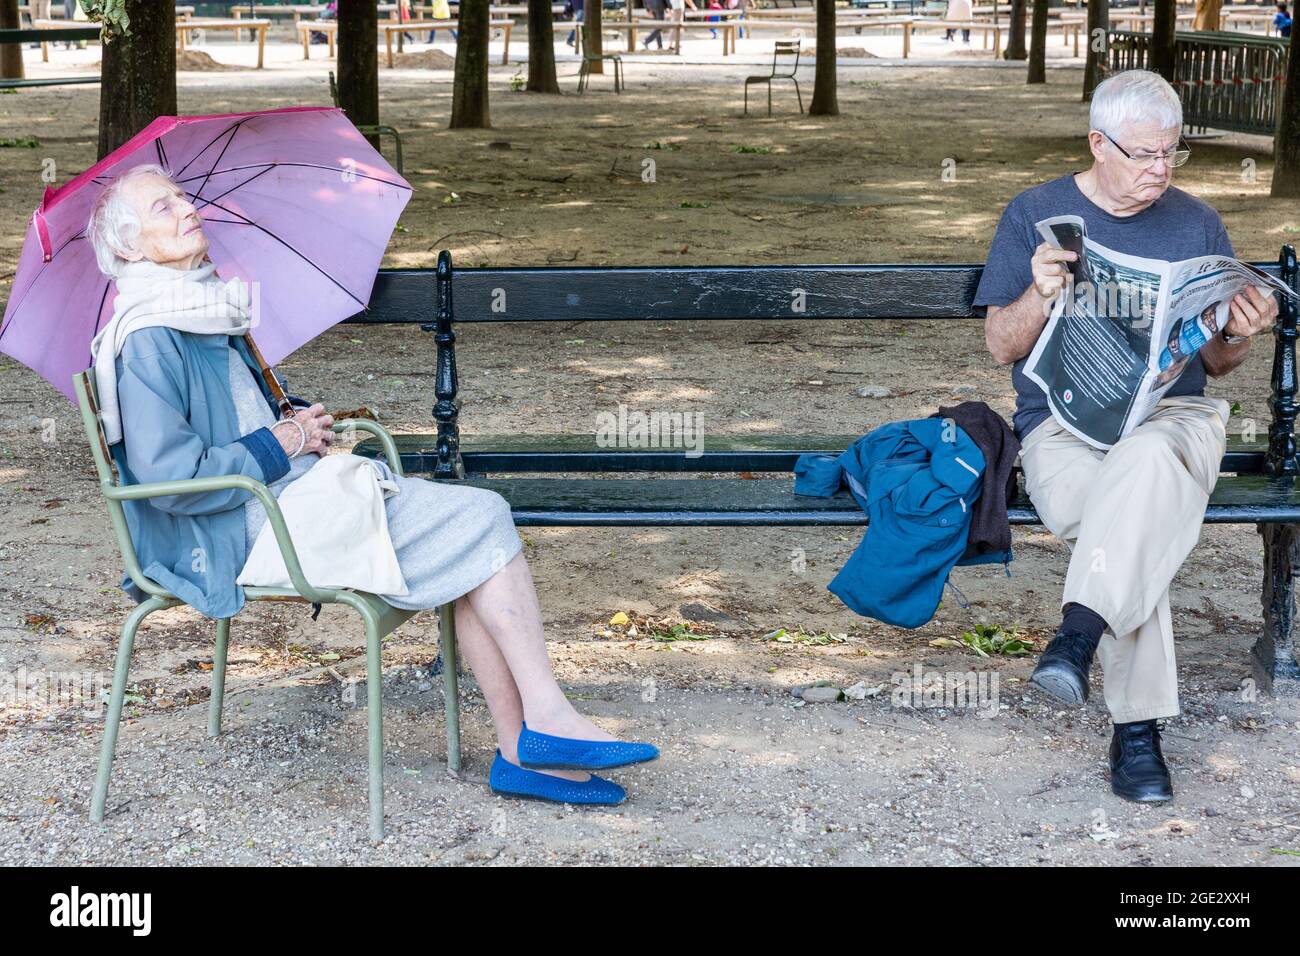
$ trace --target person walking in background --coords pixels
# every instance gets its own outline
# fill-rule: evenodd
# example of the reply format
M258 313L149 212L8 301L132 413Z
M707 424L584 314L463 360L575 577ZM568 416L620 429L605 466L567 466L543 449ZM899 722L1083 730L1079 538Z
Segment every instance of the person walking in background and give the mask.
M570 15L576 24L582 24L584 21L584 0L566 0L566 15ZM576 36L578 27L576 25L566 40L567 45L571 46L576 48Z
M432 18L436 20L451 20L451 15L450 8L448 0L432 0L431 9ZM429 43L435 43L438 31L432 29L429 33ZM454 45L458 39L458 30L453 29L449 31Z
M726 0L726 8L740 11L736 19L740 21L744 21L750 4L750 0ZM737 26L737 37L742 39L745 38L746 32L743 26Z
M669 4L672 11L672 21L678 23L684 22L684 14L687 7L692 10L699 9L693 0L669 0ZM673 40L673 50L675 54L680 54L681 50L682 29L675 29Z
M411 21L413 17L411 6L411 0L397 0L397 6L398 20L403 23ZM415 43L415 39L409 32L403 31L401 35L401 39L407 42Z
M644 0L646 9L650 16L657 20L665 20L667 5L667 0ZM643 46L647 51L652 40L656 42L658 49L663 50L662 31L657 28L643 40Z
M1274 16L1273 23L1277 30L1280 37L1285 38L1289 38L1291 34L1292 19L1288 11L1288 5L1284 2L1277 3L1277 11Z
M943 18L951 21L969 21L972 17L972 9L970 0L948 0L948 5ZM970 41L970 29L962 28L962 42L968 45ZM953 41L956 31L955 27L946 30L945 41Z
M51 5L53 0L30 0L29 5L29 16L33 26L40 20L50 20L52 17ZM36 48L40 48L40 43L32 43L29 47Z
M723 10L724 6L721 0L708 0L708 10ZM707 17L707 21L715 23L720 21L721 17L714 15ZM710 29L711 38L717 39L717 29Z

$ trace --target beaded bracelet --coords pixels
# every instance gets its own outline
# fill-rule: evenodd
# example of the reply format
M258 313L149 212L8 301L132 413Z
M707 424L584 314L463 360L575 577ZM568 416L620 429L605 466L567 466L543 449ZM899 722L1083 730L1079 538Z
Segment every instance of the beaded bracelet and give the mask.
M288 455L288 459L295 459L303 450L307 442L307 435L305 430L302 425L293 418L287 418L275 423L271 429L281 424L288 423L293 424L298 428L300 436L300 442L297 448L293 453Z

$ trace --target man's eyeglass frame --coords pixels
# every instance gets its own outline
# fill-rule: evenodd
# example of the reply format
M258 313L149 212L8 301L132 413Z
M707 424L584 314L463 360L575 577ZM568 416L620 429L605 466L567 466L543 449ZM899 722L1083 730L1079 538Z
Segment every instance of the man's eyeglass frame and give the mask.
M1183 148L1153 155L1148 160L1142 160L1130 153L1103 130L1097 130L1128 159L1140 164L1145 168L1150 168L1155 165L1157 160L1163 158L1168 166L1174 168L1182 166L1189 160L1191 152L1180 133L1179 143Z

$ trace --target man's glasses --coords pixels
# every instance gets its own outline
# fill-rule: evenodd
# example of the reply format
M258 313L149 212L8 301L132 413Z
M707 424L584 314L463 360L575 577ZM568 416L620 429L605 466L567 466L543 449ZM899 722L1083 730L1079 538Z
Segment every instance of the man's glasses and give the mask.
M1181 148L1176 148L1167 152L1155 153L1144 152L1130 153L1126 150L1104 131L1100 131L1125 157L1145 168L1153 167L1158 159L1163 159L1171 167L1178 167L1186 163L1190 157L1190 152L1180 134L1179 143Z

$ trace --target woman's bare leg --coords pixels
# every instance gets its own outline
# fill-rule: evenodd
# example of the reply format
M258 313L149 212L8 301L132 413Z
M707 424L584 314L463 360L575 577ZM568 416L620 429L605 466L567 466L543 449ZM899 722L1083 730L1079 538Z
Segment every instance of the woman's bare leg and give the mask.
M617 739L592 723L574 709L555 680L546 648L540 610L532 577L522 551L510 563L465 596L481 625L494 642L506 664L517 691L523 718L532 729L542 733L579 739L608 741Z
M454 602L457 643L460 652L483 693L490 711L502 756L511 763L518 765L517 744L524 712L519 692L506 661L497 645L480 620L467 600L463 596ZM583 772L548 770L543 772L578 781L586 780L590 775Z

